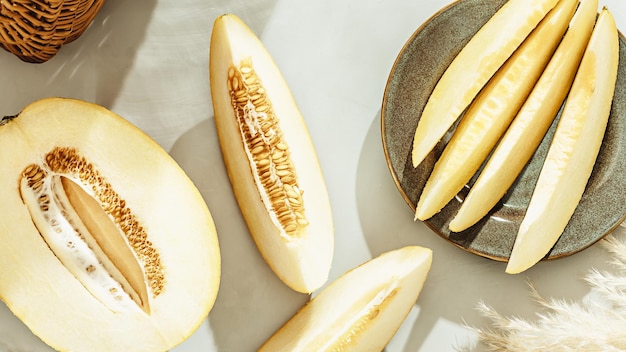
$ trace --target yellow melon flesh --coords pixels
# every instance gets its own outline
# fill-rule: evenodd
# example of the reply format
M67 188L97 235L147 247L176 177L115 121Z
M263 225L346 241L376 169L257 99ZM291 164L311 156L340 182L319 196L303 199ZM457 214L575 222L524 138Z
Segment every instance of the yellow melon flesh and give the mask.
M601 145L610 112L617 74L619 49L618 34L614 19L608 9L604 8L600 13L569 94L526 213L520 226L506 270L507 273L519 273L531 267L543 258L557 241L575 210L582 196L591 173Z
M55 349L73 351L167 351L189 337L205 318L215 302L220 280L220 255L215 227L210 213L199 192L175 161L149 137L120 117L97 105L76 100L55 98L42 100L29 105L15 117L5 118L0 122L0 195L0 210L5 221L0 222L0 298L36 335Z
M413 245L385 253L344 274L324 289L301 309L258 350L270 352L287 351L293 352L300 351L381 351L393 336L417 300L430 269L432 258L432 250Z
M558 112L570 88L594 25L598 6L597 0L583 0L571 22L568 30L545 70L485 166L449 226L450 230L458 232L467 229L487 214L505 194L532 156Z
M216 125L223 157L234 193L249 230L260 252L270 267L283 282L296 291L310 293L324 284L328 277L333 254L333 223L326 186L308 130L288 87L279 70L260 41L240 19L233 15L222 15L215 20L211 39L209 68L212 98Z
M414 137L412 152L412 166L417 167L430 152L488 81L550 10L557 4L558 0L511 0L504 5L491 18L471 39L454 59L436 85L421 115Z
M416 218L422 220L428 219L441 210L464 186L479 168L508 127L544 69L566 30L569 22L575 11L577 0L562 0L548 14L488 83L469 107L437 162L424 188L416 207Z

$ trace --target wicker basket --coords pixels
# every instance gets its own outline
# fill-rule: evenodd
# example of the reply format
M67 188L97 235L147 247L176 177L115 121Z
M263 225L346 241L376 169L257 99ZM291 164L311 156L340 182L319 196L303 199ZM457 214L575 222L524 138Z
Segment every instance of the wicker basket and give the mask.
M75 40L85 31L100 9L105 0L0 0L0 47L12 53L25 62L40 63L47 61L57 53L61 46Z

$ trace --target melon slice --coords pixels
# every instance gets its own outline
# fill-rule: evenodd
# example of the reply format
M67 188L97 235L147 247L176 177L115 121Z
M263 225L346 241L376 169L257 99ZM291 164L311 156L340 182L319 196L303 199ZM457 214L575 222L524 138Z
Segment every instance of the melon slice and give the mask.
M539 145L558 112L570 88L594 26L598 5L598 0L582 0L580 5L571 22L568 30L534 88L493 153L463 202L458 212L449 224L450 230L458 232L466 229L475 224L491 210L504 195L516 179Z
M476 96L482 88L551 9L557 4L558 0L510 0L499 9L489 20L470 40L453 60L436 85L422 113L415 132L412 151L412 164L416 168L430 152Z
M295 352L322 351L382 351L406 317L418 298L431 266L432 258L432 250L416 246L408 246L387 252L349 271L334 281L303 307L262 346L259 351L275 352L284 351Z
M561 0L546 16L487 84L468 108L442 154L436 163L417 204L415 217L420 220L428 219L441 210L467 183L480 167L506 130L524 102L546 66L565 32L578 4L578 0Z
M299 292L310 293L324 284L328 277L332 260L334 244L332 215L327 190L314 147L304 120L281 73L261 42L241 20L233 15L222 15L215 20L211 39L209 68L212 98L217 130L224 161L234 193L249 230L260 252L273 271L286 285Z
M603 8L600 13L573 83L525 215L520 226L506 270L507 273L514 274L527 270L543 258L558 240L575 210L583 194L601 145L610 113L617 75L619 50L618 33L614 19L608 8Z
M95 104L70 99L53 98L37 101L15 116L0 120L0 211L4 220L0 224L0 298L36 335L55 349L73 351L166 351L180 343L193 333L210 311L216 299L220 278L220 256L216 230L210 213L199 192L173 159L148 136L117 115Z

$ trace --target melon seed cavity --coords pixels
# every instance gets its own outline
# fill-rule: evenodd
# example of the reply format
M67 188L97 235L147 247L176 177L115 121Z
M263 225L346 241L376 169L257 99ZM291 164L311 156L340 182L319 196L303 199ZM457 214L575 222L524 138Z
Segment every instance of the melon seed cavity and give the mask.
M159 254L148 239L148 235L137 218L126 205L123 199L99 173L94 166L74 149L57 147L45 155L44 160L39 164L31 164L24 169L20 183L20 194L37 229L48 246L60 261L93 296L112 311L117 312L140 308L146 313L150 313L149 298L158 296L164 289L165 277Z
M240 131L244 145L254 176L255 181L264 203L275 224L289 236L297 236L309 223L305 216L302 196L304 191L298 187L295 169L290 157L289 148L285 141L277 118L262 83L253 68L251 58L242 61L239 67L231 66L228 72L228 79L227 83L233 109L240 127Z

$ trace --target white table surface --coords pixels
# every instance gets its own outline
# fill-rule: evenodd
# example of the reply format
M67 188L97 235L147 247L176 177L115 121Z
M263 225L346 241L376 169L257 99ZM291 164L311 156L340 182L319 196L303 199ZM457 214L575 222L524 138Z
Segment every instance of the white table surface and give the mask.
M45 64L25 64L5 51L0 52L0 115L13 115L30 102L48 96L72 97L98 103L127 118L154 138L179 162L202 192L216 222L222 253L222 282L213 311L192 337L172 351L179 352L212 351L253 351L310 297L290 290L273 275L259 255L249 235L231 191L216 137L208 80L208 50L213 20L222 13L235 13L258 34L284 74L308 124L327 183L335 224L336 249L330 279L382 252L408 245L422 245L434 249L433 265L420 298L402 328L387 347L386 351L454 351L456 347L474 345L477 337L464 324L483 327L488 323L474 308L482 300L504 314L532 318L538 308L528 296L527 280L531 280L543 295L576 300L583 298L589 290L580 278L592 267L607 268L605 251L597 245L571 257L537 265L519 276L504 274L505 264L485 259L459 250L431 232L423 223L413 221L413 214L399 194L384 159L380 131L380 109L386 81L398 52L416 28L450 1L442 0L346 0L342 1L270 0L245 1L237 0L147 0L135 1L107 0L91 27L80 39L62 48L58 55ZM0 304L0 352L49 351L4 305ZM626 30L626 7L621 0L600 0L611 9L621 30Z

